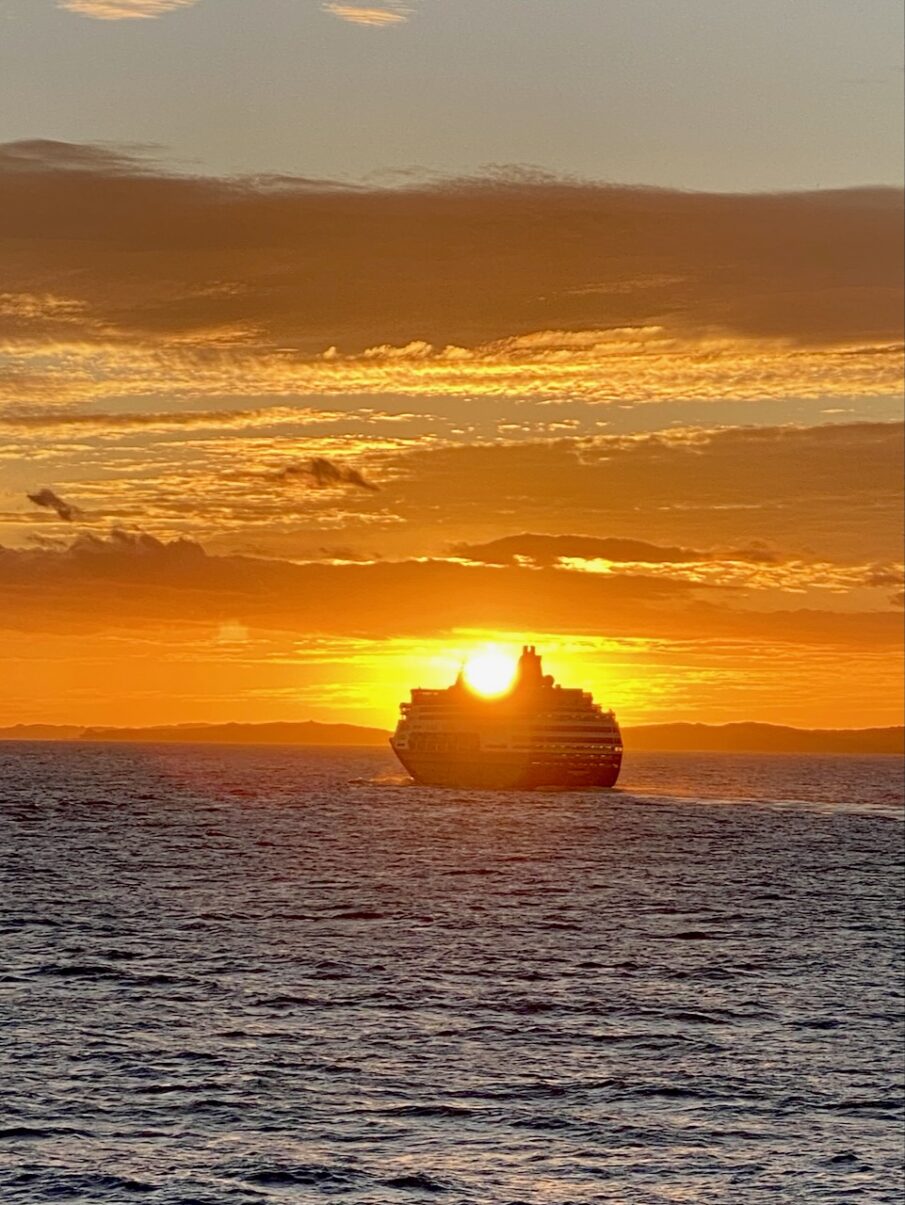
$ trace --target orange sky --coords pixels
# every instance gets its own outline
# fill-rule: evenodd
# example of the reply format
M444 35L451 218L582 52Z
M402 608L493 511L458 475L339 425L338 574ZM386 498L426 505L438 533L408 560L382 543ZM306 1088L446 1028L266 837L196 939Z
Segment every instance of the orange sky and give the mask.
M899 723L902 703L902 190L877 186L817 191L710 193L606 184L532 169L497 168L462 178L412 169L384 183L172 172L147 151L30 139L0 146L0 722L119 724L310 718L388 724L410 685L444 685L470 648L536 643L561 681L590 688L626 722L751 719L825 727ZM124 6L85 0L68 11L124 22ZM147 18L182 6L143 3Z

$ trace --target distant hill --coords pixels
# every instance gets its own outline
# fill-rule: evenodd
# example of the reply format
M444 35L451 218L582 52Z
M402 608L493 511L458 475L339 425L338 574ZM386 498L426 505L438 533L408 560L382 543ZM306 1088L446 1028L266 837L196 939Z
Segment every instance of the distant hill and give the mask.
M389 734L381 729L342 724L328 724L308 721L296 723L245 724L241 723L166 726L134 729L124 728L86 728L78 738L83 741L106 742L240 744L346 746L385 745Z
M627 752L730 752L869 755L875 754L902 755L905 751L905 729L899 727L827 730L813 730L759 723L738 722L721 725L682 723L646 725L623 729ZM377 728L309 721L260 724L189 724L143 728L82 727L62 725L19 725L0 729L0 741L70 741L154 743L251 744L310 746L385 746L390 732Z
M50 741L59 740L63 741L77 739L84 731L84 726L33 724L19 724L14 726L0 727L0 741Z
M898 727L855 729L801 729L762 723L739 722L720 725L677 723L640 726L624 730L626 750L669 752L676 751L870 755L875 754L903 754L905 750L905 729Z

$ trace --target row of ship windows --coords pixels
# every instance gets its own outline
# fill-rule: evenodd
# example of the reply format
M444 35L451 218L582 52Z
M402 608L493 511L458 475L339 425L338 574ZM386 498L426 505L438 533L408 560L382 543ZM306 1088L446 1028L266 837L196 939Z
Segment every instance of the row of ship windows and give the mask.
M499 717L487 723L517 728L544 728L560 730L578 726L583 728L604 724L612 724L616 721L613 713L590 713L582 715L556 715L548 713L541 713L525 718L514 716ZM426 713L420 710L416 713L406 713L404 717L409 723L440 723L450 727L461 724L475 723L474 718L463 716L459 713L450 714Z
M610 715L610 712L606 712L598 705L567 711L562 707L537 707L533 714L537 716L556 716L561 719L586 719L593 716ZM419 716L455 716L462 715L462 707L445 704L417 704L403 703L399 710L410 716L412 712L417 712Z
M555 715L548 713L535 714L529 717L514 715L480 718L460 713L426 713L421 709L412 713L403 713L399 723L406 723L415 727L437 727L445 731L502 728L529 731L540 729L563 731L578 728L585 730L590 727L617 726L617 720L612 712L578 715Z
M609 748L584 749L573 746L545 746L540 748L517 750L512 751L529 753L535 756L551 756L560 761L572 757L583 763L608 763L614 755L623 753L621 746L613 746Z
M508 745L487 745L483 747L489 750L504 750L509 747L513 750L587 750L587 748L622 748L618 741L611 736L604 736L597 740L575 741L516 741Z
M584 724L577 728L564 724L543 724L542 727L519 728L517 724L507 724L505 730L515 736L517 740L545 740L549 737L554 740L565 740L572 736L579 740L585 740L594 736L619 736L619 730L612 724ZM452 736L458 734L429 728L415 729L422 736Z
M621 743L611 738L597 740L561 742L553 741L514 742L510 743L488 743L482 747L487 750L527 752L546 751L565 751L569 752L586 751L594 753L603 753L621 750ZM447 752L476 751L481 747L476 737L465 734L444 737L415 734L409 738L408 749L414 752Z
M480 742L477 734L463 733L440 735L417 733L410 735L407 747L413 751L436 752L473 751L480 749Z
M584 700L547 699L543 700L532 700L530 706L526 707L517 701L511 705L516 709L524 708L528 710L564 714L585 714L596 711L609 710L605 706L590 699ZM477 700L473 699L466 702L455 700L405 701L400 704L400 710L414 710L426 712L460 712L471 709L476 702L487 702L493 705L507 706L506 700Z

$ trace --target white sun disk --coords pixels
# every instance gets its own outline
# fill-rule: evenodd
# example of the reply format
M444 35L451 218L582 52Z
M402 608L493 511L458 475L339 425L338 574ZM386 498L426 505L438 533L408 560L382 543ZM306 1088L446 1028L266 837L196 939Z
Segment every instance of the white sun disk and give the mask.
M476 693L486 696L497 696L505 693L512 685L516 668L514 661L503 653L492 650L488 650L471 656L466 663L464 673L467 686Z

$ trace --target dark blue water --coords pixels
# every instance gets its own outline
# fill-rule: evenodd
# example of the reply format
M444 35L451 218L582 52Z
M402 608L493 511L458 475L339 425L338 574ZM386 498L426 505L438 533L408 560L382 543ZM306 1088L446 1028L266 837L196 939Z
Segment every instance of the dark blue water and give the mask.
M0 860L3 906L0 975L0 1201L100 1201L121 1203L424 1202L542 1205L595 1202L901 1202L903 939L900 766L892 759L639 756L629 762L621 792L476 795L403 786L384 752L105 746L0 745Z

